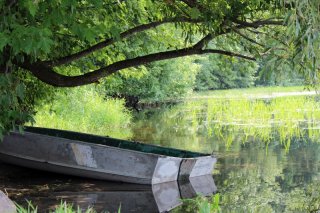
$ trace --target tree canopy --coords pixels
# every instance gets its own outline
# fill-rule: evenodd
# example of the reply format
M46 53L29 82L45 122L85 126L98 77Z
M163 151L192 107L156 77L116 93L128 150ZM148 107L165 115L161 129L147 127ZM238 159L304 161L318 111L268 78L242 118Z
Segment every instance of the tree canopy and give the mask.
M186 85L192 84L197 67L189 59L181 60L172 65L170 61L151 63L168 59L180 58L193 55L210 55L214 60L202 60L211 69L206 72L200 71L197 75L213 76L211 85L222 84L233 88L234 80L243 79L250 84L252 69L245 70L246 63L253 67L252 62L256 62L260 72L265 65L269 66L273 73L286 71L291 69L300 70L310 85L318 82L320 42L319 38L320 18L319 14L320 2L316 0L166 0L159 1L151 0L54 0L50 1L36 0L0 0L0 140L4 132L32 119L35 103L48 100L48 93L53 87L72 87L101 82L112 95L120 90L112 90L115 83L121 85L120 92L129 95L143 92L142 97L151 95L161 99L164 93L171 92L173 98L186 89ZM225 83L216 77L222 67L228 71L221 75ZM251 60L237 67L239 72L234 70L234 62L241 64L240 60ZM123 77L135 75L134 80ZM220 56L231 57L231 62ZM139 73L147 73L140 79ZM207 63L216 63L212 67ZM188 68L192 69L188 75ZM178 80L185 80L181 84ZM111 81L107 76L112 76ZM157 93L161 89L163 93ZM157 80L150 84L153 79Z
M29 72L34 76L44 82L53 86L66 87L78 86L96 82L123 69L137 66L156 61L198 54L219 54L251 60L269 56L288 59L307 70L314 81L318 69L319 35L319 2L315 0L268 0L264 1L256 0L165 0L161 1L147 0L87 0L83 1L67 0L38 1L30 0L1 0L0 5L1 20L0 25L0 73L9 73L17 69ZM229 48L227 43L236 43L242 47L239 51ZM164 40L162 29L170 30L171 38ZM71 71L65 67L80 67L80 73ZM158 49L147 47L151 43L157 43L161 44Z

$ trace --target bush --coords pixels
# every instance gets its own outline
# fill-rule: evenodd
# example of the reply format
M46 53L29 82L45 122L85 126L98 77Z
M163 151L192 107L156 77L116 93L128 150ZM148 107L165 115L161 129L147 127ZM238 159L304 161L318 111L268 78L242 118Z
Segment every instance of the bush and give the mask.
M106 135L119 138L127 138L131 136L131 132L127 127L130 123L132 117L130 112L124 106L124 101L119 99L104 99L102 95L97 92L93 87L87 86L85 87L68 89L58 93L52 103L43 105L37 109L37 113L35 117L35 125L37 126L82 132L100 135Z

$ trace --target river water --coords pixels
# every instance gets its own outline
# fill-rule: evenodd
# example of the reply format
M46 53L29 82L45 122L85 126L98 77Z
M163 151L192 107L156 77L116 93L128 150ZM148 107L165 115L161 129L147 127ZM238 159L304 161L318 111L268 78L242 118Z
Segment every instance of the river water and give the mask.
M217 190L220 195L221 212L315 212L320 209L320 144L307 138L302 138L292 136L289 149L284 146L276 137L267 143L260 141L258 137L248 136L243 143L241 132L231 132L232 140L225 137L218 137L214 134L208 134L208 120L204 119L208 116L200 110L195 111L181 103L180 105L144 111L137 114L132 127L132 140L183 149L214 154L218 159L213 177ZM114 213L121 204L123 212L151 212L155 211L153 195L153 189L147 186L106 182L35 171L0 163L0 189L7 192L11 199L21 204L25 204L26 200L31 200L44 211L54 207L62 199L79 205L83 208L93 206L99 211L108 210Z

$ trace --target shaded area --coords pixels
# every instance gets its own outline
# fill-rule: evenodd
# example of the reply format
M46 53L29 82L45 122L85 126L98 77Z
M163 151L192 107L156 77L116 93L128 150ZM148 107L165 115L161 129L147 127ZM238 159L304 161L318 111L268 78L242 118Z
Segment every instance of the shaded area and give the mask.
M175 181L151 185L139 185L133 184L117 183L65 176L42 172L26 169L2 163L0 164L1 180L0 189L4 190L12 200L23 206L27 206L27 200L31 200L34 206L38 206L39 212L47 212L54 209L62 200L80 207L84 210L91 206L98 212L117 212L121 205L121 212L166 212L182 204L183 199L195 197L200 194L209 196L216 192L217 188L211 175L191 178L187 181L176 182Z

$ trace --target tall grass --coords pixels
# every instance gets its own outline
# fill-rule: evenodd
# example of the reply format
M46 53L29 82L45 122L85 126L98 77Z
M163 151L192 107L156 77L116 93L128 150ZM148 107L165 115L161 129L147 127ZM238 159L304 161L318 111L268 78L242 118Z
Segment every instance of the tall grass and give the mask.
M55 99L52 103L43 105L43 106L37 109L37 113L35 117L35 126L53 128L83 132L101 135L106 135L119 138L130 138L132 133L128 127L132 117L130 112L125 108L123 100L113 99L104 99L102 95L97 92L93 87L83 87L78 88L68 89L67 91L58 93Z
M245 98L252 97L252 98L266 95L270 95L278 93L297 92L302 92L307 91L305 87L301 86L283 87L278 86L275 86L271 87L258 87L248 88L238 89L216 90L200 92L193 93L189 98L199 98L203 97L210 98Z
M229 141L234 141L234 138L230 138L229 136L239 136L234 133L242 133L244 142L250 137L258 138L268 143L271 140L279 140L281 144L283 144L286 149L289 149L292 138L309 138L312 140L318 140L320 135L320 103L314 97L288 97L284 98L276 98L267 100L255 99L210 99L206 102L207 106L206 119L206 125L209 136L213 134L226 140L227 146Z

